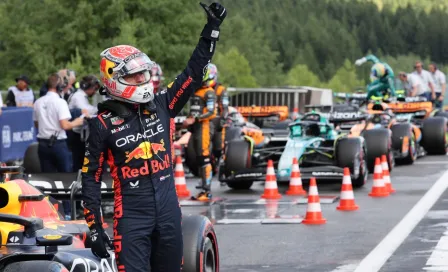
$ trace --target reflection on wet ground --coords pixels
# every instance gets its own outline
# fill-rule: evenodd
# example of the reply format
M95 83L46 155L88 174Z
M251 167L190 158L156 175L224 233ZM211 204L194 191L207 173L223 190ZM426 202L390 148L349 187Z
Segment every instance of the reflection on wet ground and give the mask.
M187 199L182 199L179 201L184 215L203 215L208 217L215 225L226 224L301 224L303 217L306 213L307 201L307 197L293 197L277 200L255 199L251 198L245 199L235 199L215 198L208 202L195 201ZM339 196L327 195L320 195L320 202L322 205L335 203L339 200ZM105 221L112 225L113 205L104 205L104 213Z

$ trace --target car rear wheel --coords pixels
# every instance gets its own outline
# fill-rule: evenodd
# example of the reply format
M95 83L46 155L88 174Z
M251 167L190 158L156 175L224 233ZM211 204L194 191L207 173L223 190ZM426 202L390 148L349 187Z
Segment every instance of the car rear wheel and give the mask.
M357 188L363 186L367 180L368 173L367 168L365 150L362 139L358 137L348 138L345 137L337 141L336 150L336 161L338 166L342 168L349 167L352 179L352 183L353 187Z
M442 155L446 154L446 148L447 144L446 137L447 119L444 117L439 116L433 117L424 120L422 128L422 145L427 152L431 155Z
M404 148L406 148L408 153L406 157L402 158L396 158L395 160L397 164L413 164L417 157L417 149L416 140L413 134L412 129L412 125L408 123L402 124L396 124L391 127L392 133L392 147L394 150L405 151ZM407 146L404 141L405 137L408 139Z
M42 272L60 272L67 271L67 269L61 264L56 262L50 261L22 261L24 262L19 262L10 264L6 266L6 268L2 271L7 272L18 272L16 271L25 272L33 272L37 271Z
M242 139L232 141L228 142L225 156L224 175L226 178L231 176L233 172L249 169L252 167L252 155L249 141ZM239 190L249 189L252 185L254 181L228 181L227 184L230 188L234 189Z
M367 166L369 173L373 173L375 164L375 158L381 158L382 155L386 155L388 162L389 171L392 172L394 160L393 157L391 138L391 134L389 129L381 128L376 128L378 129L373 129L365 131L362 135L364 138L367 151L366 158L367 156Z
M219 272L219 253L217 239L213 226L209 219L204 216L188 216L183 218L182 222L183 244L184 244L183 251L183 263L182 272L195 272L199 271L210 272Z

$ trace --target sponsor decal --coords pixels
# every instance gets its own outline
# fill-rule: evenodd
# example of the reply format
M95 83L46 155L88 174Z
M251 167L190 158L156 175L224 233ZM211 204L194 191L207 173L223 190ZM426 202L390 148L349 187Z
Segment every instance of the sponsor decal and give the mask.
M87 165L89 162L88 158L86 157L85 156L83 163L83 165Z
M130 128L130 125L128 124L126 124L124 125L111 130L112 135L113 134L124 130Z
M162 151L166 151L165 147L164 146L164 141L163 139L158 143L152 143L148 141L142 142L138 147L131 151L126 153L126 159L125 163L127 163L133 159L148 159L152 158L153 154L153 153L157 155L158 153Z
M121 125L124 121L125 120L119 117L114 117L110 119L113 126L114 125Z
M88 167L84 166L83 166L81 170L82 173L87 173L88 171Z
M105 113L100 116L104 119L110 118L112 115L112 114L110 111L109 113Z
M143 114L148 115L151 113L146 109L144 109L143 112Z
M9 126L8 125L4 125L2 128L2 143L4 148L8 148L11 147L11 130Z
M136 178L136 177L149 175L150 171L150 166L151 168L151 173L155 174L156 173L162 170L169 169L167 168L171 167L169 156L168 154L165 154L163 161L156 160L152 160L150 161L150 165L148 165L148 160L145 160L143 166L139 168L132 168L128 166L121 167L121 171L123 178Z
M103 258L99 262L86 258L77 258L73 260L70 272L80 271L93 272L117 272L115 265L114 266L115 260L115 256L114 254L110 254L111 256L110 260Z
M171 82L166 86L169 88L171 88L173 86L174 82L173 80L172 82Z
M132 142L137 142L141 139L148 139L160 133L164 132L164 129L162 124L158 124L156 128L152 128L148 130L145 131L144 136L143 134L139 133L135 135L128 135L125 137L116 140L116 145L117 147L121 147L126 145Z
M334 112L331 116L332 118L337 119L352 119L359 118L363 116L363 114L359 112Z
M148 127L150 127L155 125L160 122L160 119L158 119L155 121L151 122L151 121L150 119L146 119L147 124L145 125ZM149 122L151 123L148 123Z
M42 187L44 192L45 193L49 193L51 192L47 190L53 190L57 189L60 190L56 193L69 193L73 185L76 181L64 181L64 182L60 180L53 181L37 180L32 180L32 177L29 177L29 183L37 187ZM105 182L101 182L101 188L104 189L108 188L108 187ZM108 186L110 187L113 185L111 184Z
M2 128L2 143L4 148L10 148L12 143L17 143L24 142L33 141L34 137L34 128L32 127L31 126L30 130L11 132L10 126L6 125L5 124Z
M57 240L62 238L62 235L44 235L43 238L47 240Z
M139 188L139 180L138 180L134 182L130 182L130 186L132 190L133 189Z
M160 181L162 181L170 177L170 174L163 176L160 177Z
M169 105L170 110L171 109L174 109L175 104L177 103L179 99L183 94L186 88L190 85L193 80L190 76L189 76L186 81L182 84L181 88L178 90L176 94L171 101Z
M312 172L312 175L315 176L343 176L343 173L333 172Z

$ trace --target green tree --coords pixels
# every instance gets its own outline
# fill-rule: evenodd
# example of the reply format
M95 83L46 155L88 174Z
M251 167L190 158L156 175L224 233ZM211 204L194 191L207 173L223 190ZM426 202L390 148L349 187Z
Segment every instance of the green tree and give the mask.
M310 71L306 65L300 64L291 69L287 75L286 80L287 85L294 86L308 86L319 87L322 85L320 80L319 79L314 73Z
M345 60L345 61L342 67L338 69L332 79L328 82L327 87L335 91L344 92L352 92L358 87L366 85L364 81L358 79L356 73L354 65L349 60Z
M254 76L252 76L252 71L248 61L239 51L236 47L232 47L230 50L225 53L217 53L216 55L215 62L219 68L219 73L220 81L224 84L229 86L240 87L257 87L258 85L256 80Z

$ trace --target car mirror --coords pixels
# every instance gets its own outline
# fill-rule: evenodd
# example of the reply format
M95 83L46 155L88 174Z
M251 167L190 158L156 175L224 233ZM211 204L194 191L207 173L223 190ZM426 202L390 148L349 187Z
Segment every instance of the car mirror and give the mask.
M71 245L73 241L73 236L69 235L51 234L46 234L48 235L37 236L36 239L36 245L39 246L54 246Z

